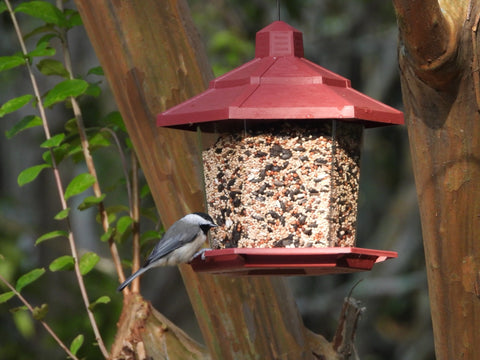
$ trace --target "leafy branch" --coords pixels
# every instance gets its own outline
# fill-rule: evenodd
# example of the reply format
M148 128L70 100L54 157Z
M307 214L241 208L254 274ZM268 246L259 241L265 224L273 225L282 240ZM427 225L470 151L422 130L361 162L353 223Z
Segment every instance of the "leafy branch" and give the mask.
M85 95L97 96L101 91L97 84L75 77L67 34L69 29L82 23L76 10L64 9L64 1L56 0L56 4L38 0L22 2L13 9L9 0L0 3L0 13L8 11L22 52L11 56L0 56L0 72L25 65L34 94L28 94L11 99L0 106L0 118L21 108L30 103L37 109L38 115L27 115L6 132L7 138L11 138L23 130L38 126L42 126L45 139L39 146L46 150L42 155L44 162L23 170L18 176L18 184L22 186L34 181L44 169L52 169L61 207L53 219L65 221L65 229L50 231L37 238L35 245L54 238L61 237L68 239L69 253L53 260L49 266L49 271L73 270L80 290L82 301L99 348L105 358L110 357L101 335L97 321L92 311L96 305L110 302L109 296L101 296L94 301L90 301L83 277L92 270L101 258L96 253L88 252L79 257L75 236L70 224L71 210L67 203L69 199L91 188L94 196L86 196L78 207L80 211L93 207L98 207L98 219L104 233L99 240L107 242L120 283L126 279L116 244L132 234L133 272L140 267L140 249L147 241L158 238L159 231L148 231L140 235L140 217L144 216L156 223L157 215L140 206L141 198L150 194L148 188L139 186L139 164L127 137L126 145L130 152L130 164L127 160L117 130L127 132L118 112L107 115L103 120L107 125L86 128L78 97ZM112 145L116 145L124 173L129 206L106 206L104 202L106 195L101 189L92 154L98 148ZM65 123L65 131L55 134L51 133L45 109L59 103L65 103L74 116ZM64 187L58 165L66 158L71 158L74 162L85 161L88 171L75 177ZM21 31L16 13L23 13L41 20L45 23L24 36ZM60 76L62 80L42 95L37 76L33 71L34 64L44 76ZM19 290L15 291L7 284L11 291L0 294L0 303L7 301L16 295L25 305L25 309L39 310L27 305ZM50 46L50 39L58 39L63 61L55 60L56 49ZM28 51L26 41L37 35L41 35L33 51ZM84 335L78 335L69 350L75 355L80 345ZM123 294L140 292L139 278ZM88 70L87 75L104 75L100 67ZM41 309L43 318L49 309L45 303ZM60 343L50 327L49 333ZM121 211L128 214L117 217Z
M70 100L74 114L80 138L80 141L88 171L95 181L93 184L93 189L95 197L100 200L98 206L102 225L105 233L109 233L109 228L110 228L107 211L102 200L102 192L99 183L98 178L89 147L89 143L87 137L82 113L79 104L75 97L70 97ZM64 28L60 26L59 32L64 58L65 67L71 80L74 79L72 68L71 56L68 45L68 40L66 32ZM125 278L117 247L113 237L109 237L108 241L111 254L120 282L124 282ZM63 0L57 0L57 8L63 12ZM84 304L88 307L88 303Z
M57 90L51 92L42 100L37 81L32 70L29 59L30 54L28 52L14 11L9 0L4 0L11 18L22 52L30 79L34 92L46 140L46 146L48 147L50 154L51 167L53 171L62 209L61 213L66 222L67 230L67 236L76 277L88 317L98 345L104 357L108 359L109 355L102 338L96 321L92 311L79 262L79 258L73 233L71 229L68 213L69 209L67 205L68 190L73 188L69 186L64 193L64 187L60 175L52 145L56 145L59 138L52 138L49 128L47 118L45 112L45 106L49 106L68 97L71 98L84 92L88 85L85 81L73 79L68 80L61 83L56 86ZM41 11L40 12L49 18L45 20L61 25L64 25L63 17L53 9L58 9L47 3L37 1L32 3L36 5L28 7L28 3L24 3L18 6L16 11L22 10L28 13L38 10L34 7L43 6L43 10L47 7L49 11ZM70 191L71 195L78 193L80 189L83 191L83 186ZM40 172L46 166L42 165L39 169ZM46 49L47 45L42 48ZM23 8L19 9L23 4ZM63 87L59 90L59 86Z
M77 336L73 341L70 349L64 344L51 328L43 319L48 309L47 304L44 304L40 307L33 307L19 292L26 286L39 278L45 271L43 268L41 269L35 269L24 275L17 280L16 287L13 287L0 273L0 280L11 290L0 295L0 303L7 301L14 296L18 297L23 304L30 312L34 318L41 323L46 330L58 344L67 354L71 359L78 360L76 354L83 342L83 335Z

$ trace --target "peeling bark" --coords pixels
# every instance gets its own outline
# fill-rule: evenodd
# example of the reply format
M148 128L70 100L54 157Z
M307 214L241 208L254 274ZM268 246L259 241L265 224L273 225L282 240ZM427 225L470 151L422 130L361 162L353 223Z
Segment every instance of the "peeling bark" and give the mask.
M403 98L421 217L436 353L437 359L478 359L478 345L480 341L480 300L477 295L480 264L480 142L478 37L477 32L480 15L480 4L479 0L440 2L440 6L434 1L395 1L396 10L399 17L400 37L399 57ZM435 44L432 49L429 45L419 49L420 44ZM439 25L431 32L433 24Z

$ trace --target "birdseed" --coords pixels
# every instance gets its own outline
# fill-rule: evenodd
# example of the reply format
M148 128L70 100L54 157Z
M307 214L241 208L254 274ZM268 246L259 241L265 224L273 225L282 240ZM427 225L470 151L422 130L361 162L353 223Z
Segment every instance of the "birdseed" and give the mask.
M355 246L355 241L360 168L360 148L363 126L358 124L334 121L297 123L277 122L261 129L253 128L239 134L222 134L213 146L202 152L208 211L219 227L211 229L211 247L215 249L235 247L244 248Z

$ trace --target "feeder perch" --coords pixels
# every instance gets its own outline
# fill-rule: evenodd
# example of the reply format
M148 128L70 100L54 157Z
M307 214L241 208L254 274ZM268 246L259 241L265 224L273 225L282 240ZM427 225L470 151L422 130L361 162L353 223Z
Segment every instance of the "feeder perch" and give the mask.
M210 82L209 88L204 92L158 115L156 125L201 131L203 149L202 153L208 212L220 227L211 230L210 251L205 252L204 259L195 258L192 262L193 270L240 275L311 275L368 270L376 263L398 255L394 252L378 251L356 247L356 229L360 168L360 149L363 128L404 123L402 113L351 88L350 81L305 59L303 49L302 33L282 21L276 21L257 33L255 59Z

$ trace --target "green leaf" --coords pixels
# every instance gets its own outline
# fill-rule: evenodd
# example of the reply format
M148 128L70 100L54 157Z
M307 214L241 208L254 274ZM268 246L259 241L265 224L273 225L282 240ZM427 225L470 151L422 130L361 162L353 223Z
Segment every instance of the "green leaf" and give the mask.
M19 293L23 288L36 280L45 273L45 269L43 268L37 268L23 275L17 280L15 288Z
M78 12L71 9L65 9L65 13L67 17L67 27L70 28L71 28L75 26L81 26L83 23L79 13Z
M68 78L69 77L69 73L68 72L65 68L62 62L52 59L48 58L46 59L42 59L37 65L38 70L43 74L48 76L53 75L55 75L60 76L64 78Z
M17 123L9 130L5 132L6 137L9 139L11 138L20 132L29 128L37 126L42 125L42 122L40 117L32 115L25 116L22 120Z
M87 252L80 258L79 265L81 274L84 275L88 274L100 260L100 257L95 253L91 252Z
M34 50L33 50L27 54L27 56L30 60L31 61L33 57L53 56L56 52L55 48L50 47L48 42L45 40L46 41L39 42ZM46 36L41 39L46 39L50 37L52 35L46 35Z
M52 34L51 32L42 36L37 42L37 47L41 46L41 48L48 48L50 45L50 40L56 38L60 38L57 34L53 32ZM53 31L56 29L52 26L50 26L50 29ZM45 27L45 30L49 29L47 28L49 27Z
M47 164L39 164L41 165L36 165L28 168L22 171L18 176L17 181L20 187L36 179L40 173L44 168L46 168L51 167Z
M109 241L113 234L114 230L115 229L111 227L101 236L100 240L103 242L105 242Z
M62 210L54 216L54 219L57 220L62 220L68 217L70 210L70 208L65 208L67 209Z
M67 156L72 158L72 160L76 163L78 163L84 160L84 155L83 150L81 144L74 139L73 139L70 145L68 153L66 154Z
M81 334L78 335L78 336L74 338L74 339L71 343L70 348L70 352L74 355L76 355L78 351L81 347L83 344L84 340L84 336Z
M0 4L0 14L2 13L8 9L5 3L3 2L1 3Z
M129 216L123 216L118 220L117 225L117 231L120 235L121 234L125 233L126 230L130 228L131 224L133 223L133 219Z
M75 177L69 184L66 189L65 194L65 200L66 200L73 196L81 193L91 187L96 181L94 176L88 173L82 173Z
M10 291L0 294L0 304L6 302L14 296L15 296L15 293L13 291Z
M56 7L52 4L48 2L44 1L31 1L29 2L25 2L20 4L16 7L15 12L21 12L40 19L49 24L54 24L60 26L66 26L67 22L63 13Z
M3 104L0 108L0 118L4 116L9 113L13 112L19 109L29 103L33 97L33 95L29 94L14 98L10 100Z
M65 131L71 135L74 134L78 134L78 127L77 123L76 118L72 118L68 120L65 123L64 127Z
M78 208L78 210L82 211L89 208L97 205L101 202L103 201L106 196L106 194L102 194L100 197L92 196L87 196L83 201L77 208Z
M120 113L117 111L113 111L106 115L102 120L103 124L104 123L115 131L120 130L124 131L122 132L127 132L122 118Z
M107 147L111 145L109 133L103 132L98 132L89 138L89 144L90 148L95 149L97 149L101 147Z
M143 185L140 191L140 198L142 198L142 199L151 194L150 188L149 188L148 184Z
M31 339L35 334L35 330L34 321L30 314L27 310L28 310L26 306L22 306L15 309L9 309L13 314L13 319L18 331L23 337L27 339Z
M88 83L86 81L78 79L68 79L70 80L65 80L56 85L56 86L47 93L44 99L44 106L49 107L56 103L63 101L71 97L76 97L82 94L86 91L88 87Z
M100 66L96 66L98 67L94 67L88 70L87 75L93 74L94 75L104 76L104 72L102 67Z
M111 206L107 208L106 209L108 216L108 224L112 224L116 221L117 217L117 213L118 214L122 212L129 213L130 209L126 206L122 205L114 205L116 206ZM101 219L100 215L99 213L96 217L96 221L100 223Z
M70 270L74 268L74 261L73 257L69 255L65 255L57 258L50 263L49 268L51 272L66 270Z
M106 304L110 302L111 301L110 297L106 296L102 296L100 297L89 305L89 309L92 310L99 304Z
M39 307L35 307L33 310L33 311L32 315L34 319L40 321L44 319L48 312L48 304L44 303Z
M0 57L0 72L3 71L11 69L25 64L25 59L21 56L15 55L13 56L4 56Z
M9 309L9 310L12 314L16 314L15 313L28 310L28 307L25 305L21 306L20 306Z
M68 232L66 231L60 230L57 230L50 232L43 235L36 240L35 245L37 245L44 241L58 237L65 236L63 237L68 237Z
M42 154L42 157L45 162L51 166L52 164L52 150L57 165L61 163L61 162L65 157L69 151L70 149L70 144L68 143L62 143L60 146L50 149L46 151Z
M55 135L49 139L43 142L40 146L40 147L45 148L50 148L59 146L62 142L65 137L65 135L64 133L60 133L60 134Z
M88 95L95 97L99 97L100 96L102 91L99 85L97 84L89 84L89 86L86 91L85 94Z

